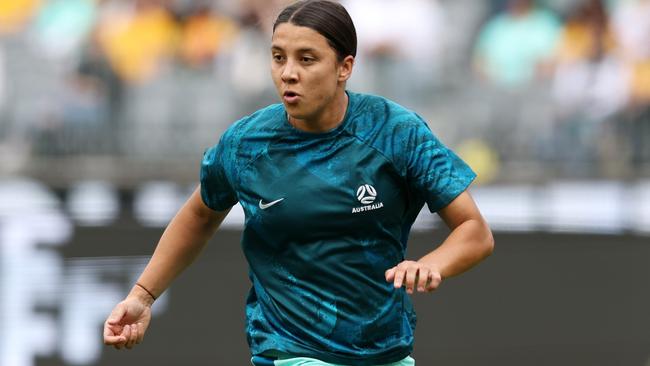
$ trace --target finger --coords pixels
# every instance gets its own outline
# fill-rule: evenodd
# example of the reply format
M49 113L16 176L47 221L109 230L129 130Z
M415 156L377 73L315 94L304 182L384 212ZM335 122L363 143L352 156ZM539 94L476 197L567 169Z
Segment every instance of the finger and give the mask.
M145 331L145 327L143 323L138 323L138 337L136 341L136 344L140 344L143 340Z
M136 343L138 336L139 328L137 323L136 323L131 326L131 335L130 339L128 343L128 349L133 348L133 347Z
M130 325L125 325L122 333L125 339L123 340L125 341L120 344L121 347L126 347L128 344L131 334L131 329Z
M114 332L108 325L109 324L105 324L103 330L103 335L105 343L108 337L116 337L115 333Z
M107 325L105 325L104 330L103 338L105 346L106 345L113 345L122 342L124 339L124 337L116 332Z
M133 325L129 325L130 332L129 335L125 344L125 348L127 349L131 349L133 345L132 338L133 340L133 335L135 331L134 327Z
M107 320L107 323L113 325L119 324L119 323L122 319L126 313L127 310L125 305L119 304L118 304L114 310L112 312Z
M124 347L128 339L126 335L127 327L124 327L120 341L116 343L113 345L115 349L120 350Z
M418 292L425 292L427 283L428 283L431 273L429 269L425 267L421 267L419 270L418 277L415 284L416 287Z
M436 272L432 272L429 277L430 277L429 281L427 283L427 289L426 287L427 292L432 292L436 290L439 286L441 282L441 278L440 274Z
M394 288L400 288L402 287L405 275L405 271L403 269L397 268L395 269L394 280Z
M136 343L139 335L139 327L138 323L136 323L132 325L132 333L130 343L131 347L135 346Z
M105 334L104 339L104 344L107 345L113 345L121 343L123 343L126 341L124 337L122 336L116 335L118 336L106 336Z
M388 269L385 273L385 277L387 282L392 282L394 279L396 268L397 267L395 267Z
M112 345L123 341L124 337L116 333L110 326L106 325L105 324L103 336L104 344L107 345Z
M418 273L418 268L414 268L412 267L406 270L406 282L405 286L406 286L407 293L411 294L413 291L414 285L416 281L416 277Z
M123 330L123 326L119 325L113 325L106 323L105 326L105 334L112 336L122 336Z

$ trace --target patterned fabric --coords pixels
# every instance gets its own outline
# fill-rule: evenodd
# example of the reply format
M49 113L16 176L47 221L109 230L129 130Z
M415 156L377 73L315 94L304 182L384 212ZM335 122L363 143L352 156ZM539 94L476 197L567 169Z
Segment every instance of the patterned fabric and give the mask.
M251 360L252 366L346 366L344 365L328 363L317 359L303 357L296 357L280 358L280 359L262 356L254 356ZM415 366L415 360L409 356L397 362L381 365L375 365L378 366Z
M274 360L278 359L274 357L269 357L261 355L256 355L258 356L253 356L251 359L251 364L254 366L275 366Z
M467 188L475 177L470 168L432 134L427 125L417 114L381 97L349 93L349 103L345 119L337 128L325 133L309 133L297 130L288 122L283 105L273 105L239 121L226 131L217 145L206 151L201 168L201 194L206 205L215 210L224 210L239 202L245 211L245 226L242 238L242 247L249 264L249 275L252 285L247 301L247 337L253 355L274 351L315 358L328 362L363 366L391 363L402 359L411 353L416 319L409 296L385 281L384 271L404 260L410 228L425 202L433 213L444 207Z

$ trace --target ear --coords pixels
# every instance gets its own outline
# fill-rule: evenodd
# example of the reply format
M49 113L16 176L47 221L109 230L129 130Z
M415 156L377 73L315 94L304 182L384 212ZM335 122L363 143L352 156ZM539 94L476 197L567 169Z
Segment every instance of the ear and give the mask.
M346 82L351 76L355 60L354 56L348 55L339 63L338 70L339 74L338 81L341 82Z

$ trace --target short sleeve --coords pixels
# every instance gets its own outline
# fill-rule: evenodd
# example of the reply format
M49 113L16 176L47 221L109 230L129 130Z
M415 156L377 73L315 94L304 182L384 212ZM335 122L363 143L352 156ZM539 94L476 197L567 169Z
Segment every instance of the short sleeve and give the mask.
M201 196L204 203L210 208L217 211L222 211L228 209L237 203L237 196L231 183L232 179L227 173L229 171L226 163L227 157L225 152L228 148L223 136L218 144L206 150L203 157L200 173L201 191Z
M428 127L424 121L420 120L409 133L406 155L406 173L410 189L425 200L431 212L436 212L445 207L470 186L476 175L468 165L452 151L440 142Z

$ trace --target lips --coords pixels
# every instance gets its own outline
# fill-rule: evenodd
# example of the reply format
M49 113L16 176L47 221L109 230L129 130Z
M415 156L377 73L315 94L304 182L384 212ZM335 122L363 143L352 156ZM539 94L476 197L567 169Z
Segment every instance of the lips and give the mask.
M297 103L300 97L301 97L300 94L297 93L293 91L285 91L283 94L283 98L287 103L292 104Z

